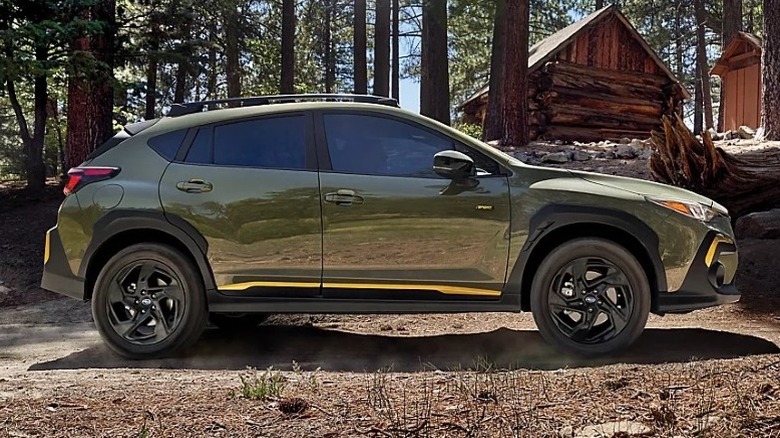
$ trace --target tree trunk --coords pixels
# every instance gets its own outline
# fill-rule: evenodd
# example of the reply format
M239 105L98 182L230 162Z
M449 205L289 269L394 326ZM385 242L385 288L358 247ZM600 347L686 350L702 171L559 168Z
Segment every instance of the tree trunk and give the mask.
M228 1L225 5L225 45L227 90L227 94L229 98L241 97L241 73L239 61L240 54L238 28L239 20L237 8L237 4L233 1Z
M602 0L596 0L596 4L595 9L598 10L602 9L604 6L604 1Z
M780 0L764 0L764 35L762 58L763 91L762 110L762 123L764 130L764 135L767 140L780 140L780 83L778 79L780 75Z
M504 77L503 104L503 131L501 143L508 146L525 146L529 143L527 93L529 22L529 0L519 0L515 1L508 1L506 7L506 52Z
M71 74L68 80L68 101L66 151L66 161L68 168L81 164L91 152L113 135L113 63L115 20L115 4L113 0L103 0L82 14L84 18L105 23L103 33L90 36L84 35L76 37L73 43L74 54L90 61L90 67Z
M294 86L295 82L295 37L296 29L295 0L283 0L282 5L282 28L281 79L280 90L281 94L291 94L295 92Z
M158 56L160 37L159 28L156 19L156 14L151 17L149 50L147 56L146 81L145 110L145 119L150 120L155 118L156 110L157 88Z
M396 101L400 101L400 18L400 0L393 0L392 13L392 65L391 70L392 96Z
M682 187L709 197L726 207L730 212L732 219L752 212L766 210L780 205L780 151L776 150L759 151L740 154L738 158L730 155L721 149L715 147L708 132L703 132L703 142L699 141L686 126L682 118L678 114L674 119L664 118L664 131L654 133L651 140L656 153L650 159L651 176L654 180Z
M178 63L175 82L174 103L183 103L185 99L186 88L187 66L185 61L181 61Z
M703 98L703 89L701 83L701 72L700 65L697 60L695 68L695 73L694 106L693 131L694 135L700 135L704 129Z
M332 21L334 13L333 0L324 0L325 11L324 30L324 50L325 72L325 93L333 93L335 85L335 56L333 44L333 36Z
M217 100L217 77L218 73L217 56L217 48L215 44L216 36L217 33L215 28L211 27L209 30L209 38L210 44L208 50L208 63L209 69L207 83L206 98Z
M390 0L376 0L376 13L374 71L374 80L373 95L390 97L389 71L390 65L390 17L391 13Z
M742 0L723 0L722 46L722 50L725 50L728 45L731 41L742 29L742 17L743 7ZM721 86L720 93L720 106L718 116L718 131L721 132L724 130L725 118L725 88Z
M484 126L484 140L489 141L501 139L503 130L502 111L504 76L504 68L506 53L506 42L504 29L505 23L505 14L506 0L496 0L496 8L494 18L494 25L492 37L492 43L490 73L488 100Z
M704 0L695 0L695 13L697 24L697 63L699 71L699 77L701 82L705 129L714 127L709 70L706 49L706 38L705 31L706 13Z
M423 0L423 8L422 49L420 95L420 113L446 124L450 124L449 75L447 33L447 0Z
M355 0L354 5L355 12L354 16L354 92L357 94L367 94L367 44L366 21L366 0Z

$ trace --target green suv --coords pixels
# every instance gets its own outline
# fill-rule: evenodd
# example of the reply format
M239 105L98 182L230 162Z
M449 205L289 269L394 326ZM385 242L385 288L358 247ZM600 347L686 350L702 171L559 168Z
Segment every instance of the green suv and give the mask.
M166 117L129 125L70 172L56 226L47 233L42 288L91 302L95 323L108 346L128 358L156 358L195 343L209 319L221 328L248 329L270 313L377 313L532 312L543 338L566 352L585 355L607 354L631 345L643 330L649 314L680 313L739 300L734 281L737 264L735 240L726 209L707 198L673 187L634 179L530 166L447 126L398 108L395 100L366 96L336 95L298 95L235 99L174 105Z

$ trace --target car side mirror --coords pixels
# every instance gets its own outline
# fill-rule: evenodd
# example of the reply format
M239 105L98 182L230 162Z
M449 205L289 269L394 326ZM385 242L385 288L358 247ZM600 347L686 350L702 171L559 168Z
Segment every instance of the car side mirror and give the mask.
M442 177L454 180L464 180L476 176L476 167L472 159L468 156L460 152L453 150L445 150L434 155L433 164L433 169L435 173Z

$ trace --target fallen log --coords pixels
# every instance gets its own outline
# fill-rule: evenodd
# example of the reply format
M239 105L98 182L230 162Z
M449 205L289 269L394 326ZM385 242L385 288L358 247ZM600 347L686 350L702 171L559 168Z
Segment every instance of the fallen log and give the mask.
M770 149L740 154L738 158L715 146L709 132L704 132L702 142L698 140L687 127L681 117L678 115L673 118L663 117L663 131L652 132L651 142L655 151L649 162L651 176L654 180L688 189L713 199L727 208L733 219L752 212L767 210L780 205L780 149Z

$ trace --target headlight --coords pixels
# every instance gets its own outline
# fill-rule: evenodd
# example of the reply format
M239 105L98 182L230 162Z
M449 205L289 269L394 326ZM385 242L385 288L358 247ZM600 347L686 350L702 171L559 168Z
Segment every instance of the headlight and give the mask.
M705 222L709 222L717 216L717 212L713 208L697 202L691 202L675 200L670 200L647 198L648 201L692 218Z

